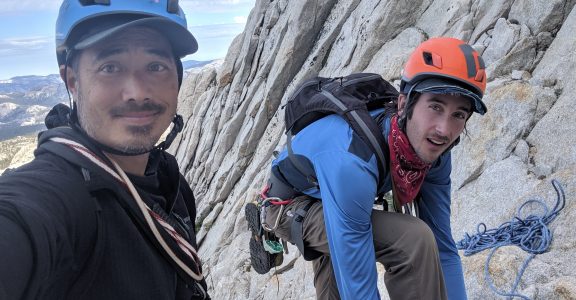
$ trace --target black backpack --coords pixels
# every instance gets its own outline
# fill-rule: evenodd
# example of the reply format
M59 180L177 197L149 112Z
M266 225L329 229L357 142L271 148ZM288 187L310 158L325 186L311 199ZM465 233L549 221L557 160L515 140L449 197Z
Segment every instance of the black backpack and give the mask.
M292 137L314 121L331 114L338 114L348 122L354 131L375 154L378 162L379 178L379 187L388 170L388 149L386 140L382 133L377 120L371 117L369 111L381 108L387 108L386 112L395 112L395 103L399 94L395 88L378 74L368 73L356 73L347 76L331 78L316 77L303 83L292 95L285 106L285 124L286 128L288 157L298 172L305 176L311 184L318 185L315 175L305 171L310 169L303 166L293 153L291 143Z

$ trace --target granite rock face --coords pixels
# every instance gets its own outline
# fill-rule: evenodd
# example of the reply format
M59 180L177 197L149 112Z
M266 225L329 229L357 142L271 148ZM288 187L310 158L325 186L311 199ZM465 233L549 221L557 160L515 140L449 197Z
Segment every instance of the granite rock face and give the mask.
M517 290L534 299L576 299L576 261L570 258L576 256L575 198L576 192L576 101L573 92L576 81L576 1L498 0L423 0L413 1L339 0L296 1L280 0L257 0L248 20L245 31L234 40L225 59L187 77L180 95L180 113L184 115L185 128L171 148L196 195L198 211L197 225L200 250L213 299L315 299L312 267L291 244L282 266L266 275L259 275L250 268L248 244L249 232L243 214L244 205L253 200L264 184L273 154L284 146L283 105L298 84L313 76L337 76L362 71L378 73L390 81L398 81L403 64L412 50L422 41L440 35L464 39L483 54L488 66L489 83L485 98L489 110L485 116L474 115L467 124L467 134L453 151L452 225L454 239L459 240L467 233L475 233L477 224L483 221L490 229L512 219L525 200L541 197L551 208L557 196L549 181L555 177L563 184L567 198L566 207L551 225L554 237L550 251L537 256L528 267ZM495 283L501 290L509 290L526 253L514 247L498 249L489 269ZM498 299L484 279L484 265L488 252L483 252L463 259L469 299ZM388 299L384 286L380 280L382 299Z

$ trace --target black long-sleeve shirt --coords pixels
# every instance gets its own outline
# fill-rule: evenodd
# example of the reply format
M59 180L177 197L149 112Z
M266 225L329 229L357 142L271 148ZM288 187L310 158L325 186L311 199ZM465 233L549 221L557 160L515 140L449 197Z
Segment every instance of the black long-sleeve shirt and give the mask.
M130 194L113 178L71 149L50 141L50 137L57 136L75 140L85 145L90 144L70 128L58 128L46 131L41 135L35 159L30 163L0 178L0 299L202 299L197 285L183 275L159 248ZM168 220L196 248L194 227L195 203L192 192L179 172L174 157L164 152L152 154L144 177L130 176L141 196L148 206L163 213ZM205 281L200 284L206 290Z

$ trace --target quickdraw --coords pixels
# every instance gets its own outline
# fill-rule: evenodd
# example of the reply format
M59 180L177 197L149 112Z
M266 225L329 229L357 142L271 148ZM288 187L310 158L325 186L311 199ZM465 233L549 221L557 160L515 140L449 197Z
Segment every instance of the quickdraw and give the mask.
M280 222L280 218L284 212L285 205L290 204L294 199L282 199L278 197L269 197L267 194L271 186L265 186L260 194L260 198L258 202L258 205L260 209L260 222L263 229L269 232L274 232L277 228ZM282 252L284 249L283 245L277 241L267 239L265 234L263 238L263 243L264 247L268 252L273 254ZM267 210L270 205L280 205L279 211L273 226L272 227L266 222Z

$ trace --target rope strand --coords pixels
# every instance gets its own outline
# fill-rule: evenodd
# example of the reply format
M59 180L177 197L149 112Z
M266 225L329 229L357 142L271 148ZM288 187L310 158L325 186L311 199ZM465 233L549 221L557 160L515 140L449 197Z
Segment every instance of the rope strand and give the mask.
M151 210L144 202L141 198L136 189L126 174L122 169L111 157L107 157L116 171L115 171L103 160L83 145L68 139L63 138L53 137L52 141L66 145L82 155L107 172L117 180L130 192L141 211L145 220L157 241L163 249L178 266L188 275L195 280L198 287L204 294L206 294L203 288L198 282L204 279L201 269L201 263L196 251L175 229L160 216ZM173 252L160 233L156 225L152 220L153 217L173 239L180 248L191 260L198 272L194 271Z
M552 179L552 184L556 191L557 199L554 208L550 211L548 207L543 200L537 199L530 199L520 206L516 214L512 220L504 223L497 228L488 230L485 223L479 223L476 229L477 233L471 236L466 232L463 239L456 244L459 250L464 250L464 255L469 256L490 248L493 248L487 258L484 271L486 280L493 291L499 295L511 298L518 297L527 300L531 299L516 292L518 286L522 276L531 260L538 254L544 253L548 251L552 240L552 234L548 226L558 215L561 210L565 207L565 196L564 191L560 183L556 179ZM519 270L510 292L504 292L497 289L494 284L489 272L489 268L490 262L494 254L500 247L514 245L519 247L531 255L525 260ZM522 219L522 212L528 204L534 204L539 205L543 213L540 215L531 214Z

